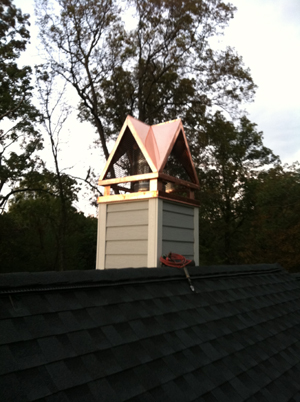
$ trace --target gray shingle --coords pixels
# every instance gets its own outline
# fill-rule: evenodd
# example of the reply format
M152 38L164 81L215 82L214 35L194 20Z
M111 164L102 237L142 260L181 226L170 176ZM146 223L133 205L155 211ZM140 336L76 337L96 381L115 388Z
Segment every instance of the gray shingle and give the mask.
M131 269L68 273L18 274L2 274L0 285L0 374L0 401L11 401L103 401L213 401L286 401L297 400L300 393L300 304L299 281L276 265L248 266L190 267L189 271L197 293L192 293L182 271L170 268L156 269Z

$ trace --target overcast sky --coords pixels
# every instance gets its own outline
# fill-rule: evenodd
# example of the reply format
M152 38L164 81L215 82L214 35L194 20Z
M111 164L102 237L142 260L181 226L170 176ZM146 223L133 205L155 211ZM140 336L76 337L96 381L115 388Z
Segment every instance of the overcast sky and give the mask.
M221 40L221 45L228 45L236 48L238 52L243 58L245 66L250 68L254 81L258 87L254 103L245 105L251 121L257 123L258 129L264 133L265 145L272 149L275 154L279 155L282 161L290 163L300 159L300 81L299 77L300 67L300 0L233 0L232 2L238 9L235 15ZM34 25L33 0L15 0L15 4L24 12L32 14L32 45L28 49L29 60L33 65L39 63L38 55L35 38L37 34L37 29ZM82 131L81 124L76 124L77 129ZM82 148L80 147L77 152L80 153Z
M254 102L246 106L251 121L257 123L259 130L263 131L266 145L281 157L282 162L300 161L300 29L300 0L234 0L233 3L238 9L234 18L227 29L223 41L236 48L239 54L243 56L245 65L250 68L254 81L258 87Z

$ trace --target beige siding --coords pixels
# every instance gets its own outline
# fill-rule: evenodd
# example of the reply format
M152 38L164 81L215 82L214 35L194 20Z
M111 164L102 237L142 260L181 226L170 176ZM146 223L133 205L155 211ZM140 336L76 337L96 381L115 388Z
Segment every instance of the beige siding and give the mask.
M135 254L140 255L147 254L147 241L143 240L136 240L130 241L107 241L106 246L106 255L130 255Z
M170 252L181 254L188 258L197 259L198 251L195 241L199 243L197 238L198 228L198 216L195 212L195 208L158 199L152 199L143 201L135 201L103 205L99 209L99 220L97 256L97 268L102 268L150 267L159 266L159 257Z
M178 204L175 204L164 202L163 209L163 221L162 238L163 240L162 253L167 254L171 252L183 255L187 258L194 259L194 207L189 207Z
M138 225L140 226L118 227L108 227L106 233L106 240L147 240L148 236L148 226L146 225Z
M171 241L183 241L193 242L194 237L194 233L193 229L189 229L173 227L165 226L163 228L163 238L168 240Z
M148 211L146 210L138 210L134 211L126 211L112 212L108 212L107 219L107 227L119 227L126 226L147 225L148 223Z
M170 252L183 255L184 256L189 259L194 259L194 243L184 242L183 241L179 242L175 242L163 241L163 255L165 255L169 253Z
M148 200L144 201L130 202L125 203L111 204L107 205L106 232L105 268L147 267L148 228Z
M115 212L130 211L143 210L148 209L148 200L144 200L146 201L139 201L133 202L135 201L121 203L109 204L108 205L108 212Z
M117 268L129 268L131 267L136 268L143 267L147 267L147 256L145 255L125 255L121 256L119 255L107 255L106 258L106 269Z
M169 227L176 227L186 229L193 229L194 224L194 220L193 216L184 214L182 215L178 213L165 211L163 213L163 225Z
M194 216L194 208L192 207L188 207L181 204L172 204L164 201L163 210L166 211L178 213L182 215L187 215Z

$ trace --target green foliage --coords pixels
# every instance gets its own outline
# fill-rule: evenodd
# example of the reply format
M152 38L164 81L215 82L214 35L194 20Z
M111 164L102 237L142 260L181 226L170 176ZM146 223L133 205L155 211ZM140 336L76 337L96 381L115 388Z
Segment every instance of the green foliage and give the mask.
M29 193L19 193L10 206L9 212L0 216L0 238L1 272L34 271L60 270L60 259L61 241L59 228L61 224L61 198L53 196L58 190L53 186L45 185L45 192ZM86 217L81 213L79 213L71 206L71 202L67 202L66 235L64 239L64 270L91 269L95 268L97 218ZM75 186L68 187L76 192ZM45 184L49 181L45 179Z
M220 264L224 263L241 264L266 263L279 263L285 268L293 272L300 271L300 255L298 246L300 239L299 209L300 185L300 173L299 164L288 167L282 167L278 158L267 148L263 144L262 133L258 132L253 124L246 117L242 117L237 127L231 122L226 121L219 112L217 113L203 125L201 134L195 142L200 150L197 160L201 189L198 195L200 200L200 258L201 264ZM267 165L271 166L268 171Z
M235 113L241 101L251 100L256 89L248 69L244 68L241 57L231 48L218 52L211 49L209 39L221 33L233 16L235 9L232 5L219 0L175 1L144 1L136 0L131 2L135 12L136 27L131 31L120 30L119 36L115 32L112 39L108 41L114 60L113 68L102 82L99 91L102 96L99 112L109 133L117 132L128 113L150 124L181 117L192 136L204 113L215 106Z
M19 115L22 104L30 90L30 68L26 67L19 69L15 61L20 55L20 52L25 50L26 44L30 37L27 28L29 24L28 19L29 15L22 15L21 11L17 9L10 0L1 1L0 10L0 17L1 19L0 30L0 113L1 119L8 114L12 119Z
M201 189L199 193L200 205L200 256L202 264L225 263L235 263L240 262L238 253L237 242L245 235L244 228L245 220L252 212L254 203L253 192L253 179L259 174L259 168L272 163L278 162L278 158L267 148L263 146L262 133L256 131L255 125L245 117L240 118L238 127L228 121L218 112L204 123L202 132L198 139L199 152L197 161Z
M253 210L251 215L246 223L247 227L247 231L245 241L240 250L240 258L246 263L267 262L269 263L278 262L285 268L292 272L300 272L300 252L299 248L300 240L300 224L299 220L300 212L300 171L299 164L295 164L291 166L277 166L267 171L263 171L259 173L258 177L253 184L254 204Z
M13 205L19 204L17 203L25 199L49 198L60 198L60 183L57 174L50 171L44 168L40 171L33 171L24 178L20 184L19 192L14 197L9 205L11 209ZM61 183L62 185L66 203L71 204L78 200L77 195L80 188L76 180L67 175L62 173L61 176Z
M53 69L64 77L76 90L80 100L79 115L83 120L89 120L96 127L105 157L108 158L106 142L111 135L118 133L127 115L130 114L149 124L180 117L189 122L191 128L196 126L206 109L216 106L235 112L240 102L252 99L255 89L249 70L244 67L241 59L231 47L219 52L211 50L209 39L222 33L232 17L235 9L232 5L221 0L150 1L138 0L130 0L121 3L111 0L91 1L55 0L56 10L51 9L49 0L38 1L38 17L41 39ZM134 13L135 25L133 30L126 29L120 18L128 7ZM125 5L121 11L119 5Z
M58 164L58 137L67 114L67 108L61 113L57 125L53 121L52 95L53 72L47 75L47 70L38 69L39 77L42 115L30 103L32 94L31 79L31 69L27 67L20 68L15 61L24 50L29 39L28 23L29 15L24 15L9 1L3 1L0 6L0 120L2 124L0 132L0 207L4 208L10 198L9 211L0 215L0 238L1 272L18 271L34 271L60 269L90 269L94 267L96 234L96 220L77 213L71 204L77 200L78 187L76 181L60 171ZM44 163L34 156L34 152L42 148L41 135L36 129L37 124L43 122L50 138L55 165L55 173L48 171ZM56 104L60 106L61 93ZM87 251L83 248L88 245Z
M29 15L22 15L21 11L14 6L10 0L1 1L0 10L0 120L1 125L0 132L0 208L4 207L9 197L17 191L18 183L26 174L34 169L38 161L34 156L34 152L42 147L41 139L40 135L35 128L35 123L39 120L39 115L37 111L32 105L30 101L32 96L32 88L30 84L31 76L31 69L27 66L19 68L16 62L21 52L25 50L26 44L29 39L29 31L27 30Z

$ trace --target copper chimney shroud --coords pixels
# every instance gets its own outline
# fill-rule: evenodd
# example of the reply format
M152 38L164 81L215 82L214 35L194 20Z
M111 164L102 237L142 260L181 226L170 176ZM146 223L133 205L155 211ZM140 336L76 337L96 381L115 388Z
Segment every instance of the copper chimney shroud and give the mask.
M194 198L194 190L199 188L199 183L185 134L181 119L150 126L128 115L125 121L99 180L99 185L104 187L104 196L98 198L98 204L142 199L159 198L172 200L186 204L197 206L197 202ZM119 190L114 195L111 190Z

